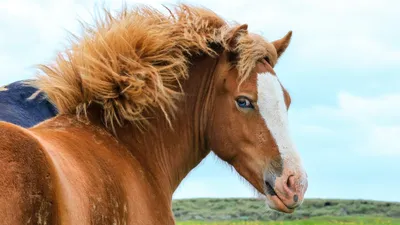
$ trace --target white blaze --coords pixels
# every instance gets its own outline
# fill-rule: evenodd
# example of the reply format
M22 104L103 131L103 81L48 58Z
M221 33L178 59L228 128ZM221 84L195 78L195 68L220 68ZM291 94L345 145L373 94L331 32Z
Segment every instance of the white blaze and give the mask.
M299 174L303 173L301 162L290 136L288 125L288 113L285 101L283 90L277 76L275 76L269 73L258 74L258 80L257 84L258 92L258 102L259 110L266 124L274 139L281 155L283 161L284 173L292 173Z

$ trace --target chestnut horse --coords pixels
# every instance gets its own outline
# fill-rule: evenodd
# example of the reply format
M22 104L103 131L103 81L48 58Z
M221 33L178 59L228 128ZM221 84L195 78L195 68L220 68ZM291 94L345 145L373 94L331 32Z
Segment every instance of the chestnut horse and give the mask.
M260 193L266 197L266 202L272 208L290 214L302 203L307 186L307 177L288 132L287 111L291 101L288 93L281 84L272 68L290 43L291 31L282 39L269 43L260 36L247 32L247 25L229 24L210 10L182 5L166 15L152 8L123 9L121 13L114 15L106 11L105 16L93 26L85 24L83 36L76 38L65 52L59 54L54 64L40 66L42 73L33 84L48 96L49 100L56 105L60 114L33 127L28 129L4 122L0 122L0 217L2 224L122 224L148 225L153 224L175 224L172 209L172 195L184 177L212 151L220 158L231 165Z

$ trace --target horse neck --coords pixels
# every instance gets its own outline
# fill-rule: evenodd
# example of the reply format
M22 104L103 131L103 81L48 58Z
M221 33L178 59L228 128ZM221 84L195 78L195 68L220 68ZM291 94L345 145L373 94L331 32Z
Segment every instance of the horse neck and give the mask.
M189 78L182 83L182 87L185 94L182 100L177 103L177 111L172 122L172 129L161 111L156 111L156 115L149 119L151 125L144 132L134 125L125 126L116 132L120 140L127 145L133 156L137 158L145 170L145 174L149 176L149 180L161 190L167 197L171 198L173 193L189 172L195 167L209 154L210 150L207 141L206 127L209 121L212 110L214 77L213 74L218 62L218 58L204 57L195 60L190 69Z

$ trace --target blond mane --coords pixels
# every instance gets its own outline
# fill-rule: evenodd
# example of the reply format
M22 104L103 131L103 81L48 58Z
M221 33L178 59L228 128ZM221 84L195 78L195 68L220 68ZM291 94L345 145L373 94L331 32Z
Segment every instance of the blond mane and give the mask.
M175 104L178 98L183 94L177 87L179 80L188 78L188 56L199 54L207 54L211 56L216 54L209 44L214 43L221 45L224 49L228 49L227 39L230 33L237 25L230 26L227 22L210 10L184 5L180 5L167 15L153 8L143 7L132 9L125 8L116 15L112 15L109 11L105 10L104 16L95 22L95 26L83 25L84 31L81 38L77 38L71 43L71 47L58 55L54 64L39 66L41 72L33 84L46 94L51 102L55 104L61 114L76 114L80 116L85 116L88 107L93 103L99 104L102 108L102 114L105 125L114 129L116 123L119 127L126 121L142 124L148 121L143 117L143 112L156 108L162 109L168 121L175 110ZM253 39L244 31L238 38L237 45L232 51L237 51L240 57L237 67L241 79L246 79L257 60L268 54L257 39Z

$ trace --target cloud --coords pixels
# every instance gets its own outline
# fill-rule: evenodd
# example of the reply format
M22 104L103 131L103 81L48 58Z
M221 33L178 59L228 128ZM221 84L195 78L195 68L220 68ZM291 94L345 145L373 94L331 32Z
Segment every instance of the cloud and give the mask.
M372 156L400 156L400 140L399 142L400 134L400 124L393 126L371 126L367 136L366 137L366 143L358 150L363 153L365 149L369 150L366 153Z
M7 1L0 2L0 12L1 18L0 27L0 44L1 48L0 55L2 59L7 59L0 64L0 83L8 83L20 79L25 79L34 75L34 65L45 62L55 55L55 50L60 48L66 34L66 29L73 29L75 23L74 18L78 7L69 1L61 1L56 3L15 0Z
M399 140L400 136L400 93L389 94L372 97L364 97L356 96L346 93L340 93L338 97L339 101L338 115L346 119L349 123L351 125L359 127L362 138L360 138L360 143L354 145L355 150L367 155L384 156L400 156L400 144Z
M298 51L302 58L317 65L323 65L327 68L347 67L348 68L357 67L361 68L368 67L397 66L400 61L400 48L394 48L389 44L385 43L381 40L377 40L371 37L353 34L353 35L339 37L336 35L321 37L316 40L307 40L303 45L299 47Z
M351 120L357 121L364 124L370 124L386 122L393 122L400 123L400 93L388 94L370 97L362 97L353 95L346 92L340 92L338 95L338 113L342 116L347 118Z
M309 65L322 68L362 68L366 66L370 68L378 68L384 66L398 67L400 59L400 45L396 44L400 38L400 31L396 29L399 16L395 9L400 7L400 2L393 0L371 1L373 0L362 1L358 0L352 1L341 0L332 2L314 0L300 1L289 0L284 3L276 1L257 1L260 7L254 7L254 2L248 3L241 8L242 12L239 17L243 23L249 23L249 28L262 34L271 40L282 37L288 30L293 30L293 39L289 51L294 63L300 66Z
M93 22L93 9L99 9L103 4L98 1L91 0L79 1L58 1L42 0L38 1L20 0L4 0L0 2L0 57L3 61L0 65L0 84L5 84L17 80L30 78L34 76L35 72L34 65L41 63L46 63L53 59L58 51L63 49L68 43L66 38L69 32L75 33L79 34L80 28L79 19L88 22ZM153 0L149 1L141 0L127 0L128 5L144 3L161 7L161 1ZM104 6L112 9L116 9L121 7L123 1L112 0L105 2Z
M329 143L334 141L343 142L342 145L348 144L347 148L359 154L373 156L400 156L400 142L398 141L400 137L400 93L383 94L378 96L368 97L364 97L351 94L347 92L339 92L337 96L337 102L335 106L314 106L310 108L303 109L293 113L296 120L307 121L304 123L298 122L294 125L294 129L298 132L320 136L324 136L331 139Z
M374 1L370 0L365 1L357 0L349 2L344 0L335 1L329 4L316 0L299 1L289 0L282 2L258 0L248 1L232 1L227 5L221 1L203 0L201 1L184 1L196 5L202 5L211 9L229 21L235 21L249 24L250 31L262 34L269 40L274 40L282 37L290 30L294 31L292 42L288 52L291 62L292 68L306 67L321 68L365 68L398 67L400 59L400 45L396 44L400 38L400 31L395 29L399 16L395 8L400 8L400 2L393 0Z
M307 134L322 134L327 135L332 134L333 131L331 129L324 127L316 125L303 125L301 128L303 132L305 132Z
M336 1L329 4L314 0L299 1L287 0L285 5L281 2L256 0L250 1L232 1L227 6L226 2L207 0L198 1L190 0L185 1L171 0L108 0L103 4L113 9L118 9L124 1L129 5L140 4L148 4L163 10L162 4L170 5L181 2L208 7L230 21L237 21L241 23L248 23L251 31L263 34L266 38L273 40L282 37L288 30L293 30L294 34L291 46L288 51L291 68L307 67L311 69L318 67L326 69L331 68L397 67L400 60L400 45L396 44L400 38L400 32L392 28L397 27L398 14L395 9L400 7L400 2L395 0L367 1L356 0L350 2L343 0ZM9 66L3 62L0 66L0 71L7 71L7 75L16 78L26 78L28 70L34 76L34 69L26 70L23 76L21 70L15 67L29 68L38 63L46 62L53 58L58 50L62 49L67 42L65 38L68 30L79 34L79 24L76 20L92 21L93 8L103 6L102 1L91 0L77 1L58 1L42 0L38 1L20 0L2 0L0 4L0 54L14 60ZM0 74L0 84L11 80Z

